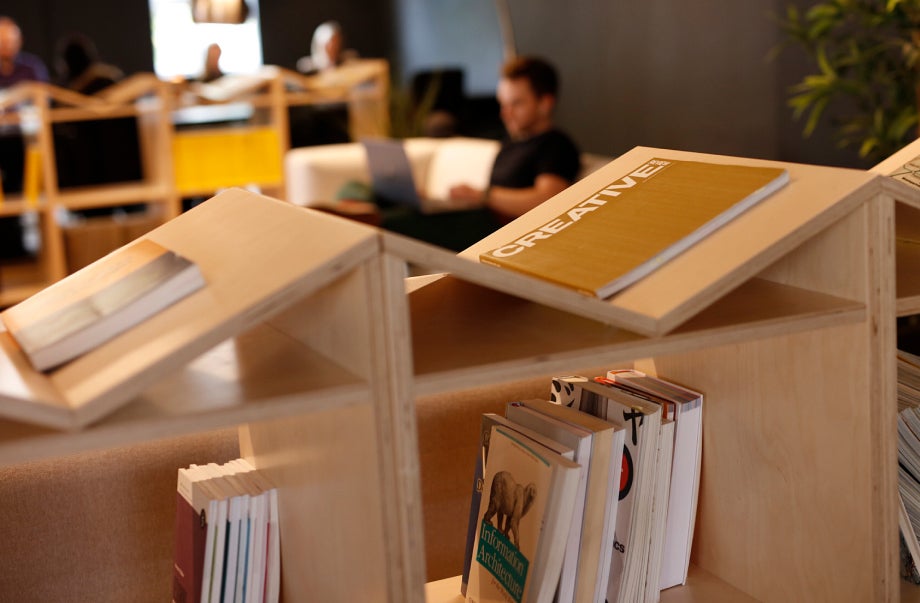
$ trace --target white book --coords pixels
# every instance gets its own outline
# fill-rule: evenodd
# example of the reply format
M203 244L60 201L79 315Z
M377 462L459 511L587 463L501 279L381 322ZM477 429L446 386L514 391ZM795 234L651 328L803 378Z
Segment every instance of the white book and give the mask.
M239 556L240 535L243 517L248 507L248 495L237 495L230 499L228 518L228 533L221 599L222 603L230 603L234 601L237 583L237 571Z
M607 385L588 381L577 384L580 409L593 415L624 424L626 432L622 466L625 473L620 481L620 490L616 521L614 547L611 558L607 591L607 603L621 603L640 600L644 592L650 539L651 519L650 507L654 496L655 474L662 407Z
M250 469L245 475L253 484L257 495L253 497L256 509L253 516L252 563L251 571L249 573L251 586L247 588L246 597L246 603L261 603L264 599L265 593L267 562L268 551L269 511L271 492L274 488L273 484L267 479L263 473L257 470Z
M651 520L652 525L645 586L645 602L650 603L657 603L660 597L660 587L663 552L665 543L674 442L675 423L673 419L663 419L660 428L656 468L656 486L652 503Z
M267 501L269 495L267 491L263 491L257 496L253 498L253 511L252 537L252 559L248 574L248 584L245 603L262 603L264 592L264 579L267 553L266 548L268 523L267 518Z
M486 469L475 546L466 599L470 603L505 603L510 600L531 603L551 603L557 590L565 549L565 538L570 528L580 465L550 451L516 431L495 425L492 430L488 463Z
M255 497L250 494L241 495L244 500L240 528L240 537L238 545L238 553L236 581L233 603L244 603L246 591L249 586L248 581L252 559L252 516L253 512L252 505Z
M579 484L578 501L584 501L576 505L573 520L575 527L580 520L576 549L574 536L570 535L564 566L575 565L574 601L598 603L604 602L618 504L617 489L615 485L619 483L621 454L624 432L621 427L571 408L540 400L530 400L510 404L505 408L508 418L574 447L576 451L575 460L584 466L584 479ZM570 600L560 596L560 602ZM560 582L560 595L564 594Z
M234 494L234 489L223 481L223 473L220 466L215 463L210 463L201 467L208 475L208 479L203 482L204 486L210 488L220 499L218 503L211 560L209 564L210 574L208 582L203 581L201 603L222 603L223 580L226 563L227 538L229 530L229 512L230 500Z
M574 459L575 452L573 448L539 432L494 413L484 413L481 418L480 433L480 444L475 467L471 495L470 513L465 552L465 562L464 569L461 579L461 594L465 595L468 583L469 572L478 520L482 489L484 470L488 460L489 444L493 426L498 425L517 431L554 452L570 460ZM574 590L574 565L572 563L571 576L566 576L566 567L563 568L563 575L559 583L567 581L571 583L572 590ZM577 529L572 528L576 535L580 535L580 513L578 513ZM571 599L557 597L557 603L561 603ZM579 504L583 505L583 495ZM584 482L584 478L580 478L580 482ZM577 557L577 547L574 551Z
M40 371L52 369L89 351L140 323L205 285L203 276L196 264L149 239L139 239L113 252L1 313L0 318L34 368Z
M280 556L281 552L280 543L279 514L279 502L277 489L270 490L268 551L266 574L265 603L278 603L280 596L280 569L281 565Z
M698 499L702 450L702 428L703 394L664 379L633 370L611 370L606 376L616 384L627 387L652 396L664 405L664 411L675 420L674 445L666 533L662 562L660 588L664 589L686 583L690 560Z

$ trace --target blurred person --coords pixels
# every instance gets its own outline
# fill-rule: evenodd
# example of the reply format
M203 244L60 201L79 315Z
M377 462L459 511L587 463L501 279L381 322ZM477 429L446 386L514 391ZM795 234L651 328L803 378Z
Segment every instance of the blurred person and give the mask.
M559 79L554 67L545 60L537 57L522 56L509 61L503 66L496 93L506 134L492 167L489 186L483 190L464 184L450 188L448 203L455 211L428 215L402 207L382 210L380 223L383 228L457 251L461 251L570 186L577 178L580 168L580 152L569 136L555 126L554 113L559 92Z
M200 81L209 82L217 79L223 76L224 74L219 64L222 51L220 45L216 43L211 43L207 48L203 73L200 78Z
M17 23L10 17L0 15L0 90L25 81L36 81L47 82L49 78L46 66L38 57L22 50L22 33ZM17 126L0 126L0 185L5 193L21 191L24 160L22 136ZM31 255L25 244L26 233L20 223L20 217L0 217L0 261Z
M505 63L497 90L501 118L507 133L493 167L489 187L484 191L465 185L457 185L450 190L450 197L459 204L483 204L507 220L516 218L562 191L575 181L580 167L579 151L569 136L554 125L554 112L558 96L558 77L554 68L545 60L533 57L520 57Z
M37 56L22 50L22 35L18 24L10 17L0 16L0 88L8 87L23 81L38 81L47 82L49 78L47 67Z
M314 32L311 43L311 51L310 55L303 57L297 61L297 69L304 73L313 73L330 69L342 64L347 57L351 56L353 52L344 50L344 34L340 24L335 21L326 21L318 26Z
M78 33L72 33L60 39L57 44L54 64L58 83L62 87L70 89L84 94L91 95L124 78L124 73L118 68L101 60L94 42L84 34Z
M116 182L141 180L143 176L140 157L140 145L137 120L134 116L113 117L107 116L100 119L79 120L52 124L57 181L60 187L100 185ZM124 79L122 69L101 60L96 44L83 33L74 32L61 37L56 43L54 65L56 84L84 95L93 95ZM128 205L72 210L72 214L87 217L110 215L115 212L144 210L142 203Z

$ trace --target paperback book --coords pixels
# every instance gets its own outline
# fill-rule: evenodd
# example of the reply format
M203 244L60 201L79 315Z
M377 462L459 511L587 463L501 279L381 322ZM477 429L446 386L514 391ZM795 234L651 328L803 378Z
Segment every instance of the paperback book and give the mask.
M626 431L614 543L609 571L607 590L607 603L643 600L648 568L648 558L651 539L651 508L655 490L658 443L662 414L660 406L616 388L590 381L577 384L579 410L605 419L624 423Z
M43 371L54 368L91 350L143 321L202 287L206 283L196 264L149 239L140 239L113 252L1 313L0 319L35 369Z
M551 603L556 592L565 550L565 538L570 528L580 465L548 450L518 432L496 425L490 437L489 461L484 474L484 485L466 598L469 603Z
M211 464L180 469L178 477L174 564L173 603L276 603L280 596L280 558L277 499L277 491L264 476L242 458L221 465Z
M573 448L522 425L494 413L483 413L481 421L479 451L475 465L470 508L470 514L464 568L461 578L461 594L466 594L469 572L478 520L480 503L482 494L484 470L488 460L490 440L493 426L501 426L513 430L540 444L546 448L570 460L574 459L575 452ZM582 492L584 479L579 480Z
M670 470L669 500L667 510L664 548L662 558L660 588L663 589L686 583L689 568L698 499L702 452L702 426L703 394L661 378L652 376L632 369L624 370L609 370L607 376L608 382L615 387L620 387L645 396L662 406L663 419L674 419L673 459Z
M620 460L625 434L624 427L580 411L543 400L528 400L509 404L505 410L508 418L575 447L576 451L575 460L585 467L584 485L580 487L573 519L574 525L567 542L567 552L559 592L559 601L569 601L603 603L605 598L618 504L618 488L621 472ZM565 580L574 574L574 584L570 586Z

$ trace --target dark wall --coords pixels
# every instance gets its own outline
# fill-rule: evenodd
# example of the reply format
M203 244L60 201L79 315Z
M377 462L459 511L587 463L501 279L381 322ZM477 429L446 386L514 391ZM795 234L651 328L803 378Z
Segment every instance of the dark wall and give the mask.
M41 56L52 70L55 42L69 32L80 31L94 40L104 60L120 67L127 73L154 70L147 0L87 0L80 2L69 0L14 0L3 4L0 12L18 20L24 36L24 49ZM358 0L261 0L260 7L264 63L293 68L298 58L308 53L313 29L324 20L333 19L340 21L346 33L347 45L363 56L388 57L393 44L391 4L389 0L371 3Z
M836 149L826 129L805 140L800 135L802 123L794 121L786 104L787 88L812 69L803 53L790 48L772 62L766 57L781 39L773 15L782 14L788 0L749 0L743 3L720 0L571 0L509 0L518 51L545 55L559 65L564 85L558 119L586 150L615 155L638 144L834 165L862 165L853 151ZM458 64L466 67L469 92L488 95L494 88L501 48L495 0L385 0L377 3L358 0L264 0L260 1L264 62L290 67L307 52L314 27L326 19L338 19L346 29L347 45L363 55L389 58L398 77L433 64ZM104 59L121 67L128 73L153 70L147 0L8 0L0 10L21 22L26 48L51 62L55 40L71 30L81 31L94 38Z
M557 119L585 150L614 156L638 145L835 165L860 166L855 150L838 150L825 128L806 140L801 137L802 122L795 121L787 105L788 87L814 69L803 53L792 47L771 61L770 55L783 39L775 17L784 14L787 3L809 4L810 0L748 0L739 3L720 0L574 0L564 3L553 0L508 0L517 52L545 56L558 66L563 84ZM396 0L398 42L405 67L411 71L434 59L442 63L463 65L481 90L494 89L501 46L496 11L499 0Z
M319 24L327 20L336 20L341 24L345 35L346 47L355 50L362 56L391 58L393 43L392 7L389 0L370 2L355 0L262 0L260 4L264 63L293 68L298 58L309 54L310 44L313 31Z
M81 32L93 39L103 59L120 67L127 73L142 71L152 71L153 65L148 6L146 0L88 0L84 2L73 2L69 0L16 0L0 10L18 21L24 38L24 49L39 55L44 59L53 75L53 62L55 43L70 32Z

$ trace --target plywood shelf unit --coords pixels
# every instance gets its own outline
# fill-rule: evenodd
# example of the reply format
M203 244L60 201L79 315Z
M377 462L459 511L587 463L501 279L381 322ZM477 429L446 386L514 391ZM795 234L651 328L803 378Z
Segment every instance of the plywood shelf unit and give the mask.
M664 593L663 601L765 601L848 600L892 602L898 600L894 340L894 201L882 177L863 172L638 147L459 256L359 224L237 190L225 192L145 235L198 261L209 285L159 315L48 376L31 373L9 343L0 357L0 383L27 382L26 399L49 389L69 403L72 434L0 422L0 462L20 462L46 444L57 454L240 423L241 451L281 489L284 600L376 600L417 603L454 601L455 593L434 601L425 586L419 464L414 407L415 397L593 367L634 364L705 392L703 468L691 583ZM785 166L792 176L789 185L634 287L604 302L477 262L479 252L531 231L653 157ZM433 273L404 283L408 263Z
M897 600L896 459L894 421L894 205L883 178L864 172L638 148L449 261L415 261L423 267L451 273L449 277L423 279L409 294L417 394L430 394L530 376L634 364L705 392L703 473L690 584L663 593L664 601ZM479 254L532 231L654 157L763 165L785 165L792 179L786 187L630 289L603 302L473 263ZM456 601L451 592L428 603Z
M404 472L402 459L414 440L411 398L401 391L411 380L407 361L399 375L393 355L408 359L408 339L392 336L390 314L404 306L401 269L381 255L381 238L375 229L237 189L226 191L145 235L197 262L208 285L138 326L58 369L45 373L34 372L7 332L0 330L0 400L6 420L0 422L0 464L9 464L237 425L241 426L241 450L281 487L286 600L362 600L362 594L380 592L390 601L411 601L410 585L415 583L418 601L424 581L422 551L416 539L403 537L401 514L419 512L418 475ZM357 556L368 569L344 585L334 575ZM326 507L333 496L344 498L323 513L302 513L315 501ZM340 546L310 549L309 542L334 542Z
M41 160L41 192L35 208L19 195L7 197L0 207L0 217L37 212L42 223L40 256L32 265L31 283L42 289L61 278L69 271L63 232L56 218L57 210L81 210L147 203L152 223L173 218L182 211L182 197L209 197L221 189L234 186L256 186L264 193L280 198L284 193L283 157L289 147L288 106L340 101L349 104L350 128L354 137L387 134L389 66L385 60L359 59L329 73L307 77L272 65L255 74L226 76L221 83L178 85L158 79L153 73L137 73L90 96L42 83L23 83L0 93L0 123L17 126L24 132L24 143L38 149ZM142 180L87 186L59 186L53 130L55 124L137 117L142 170ZM178 116L189 119L202 112L237 119L241 109L249 118L247 127L181 130L173 123ZM9 287L5 267L0 268L0 308L20 302L32 288ZM195 141L208 134L213 142L205 153Z
M168 100L168 85L147 74L140 74L126 79L96 95L87 96L48 84L38 83L19 84L0 95L0 108L11 108L10 116L23 133L24 147L38 153L40 165L40 194L38 202L34 205L20 195L4 202L0 215L15 215L33 212L39 215L41 239L37 260L31 265L30 286L24 288L8 285L12 280L6 277L7 267L3 267L0 296L0 307L15 304L34 292L34 287L41 289L62 278L67 272L64 237L57 215L60 210L73 210L141 203L153 204L155 214L167 220L178 215L180 206L166 172L150 157L162 155L167 139L159 125ZM60 187L57 175L55 144L52 129L55 124L111 119L137 116L143 163L143 181L81 187Z

